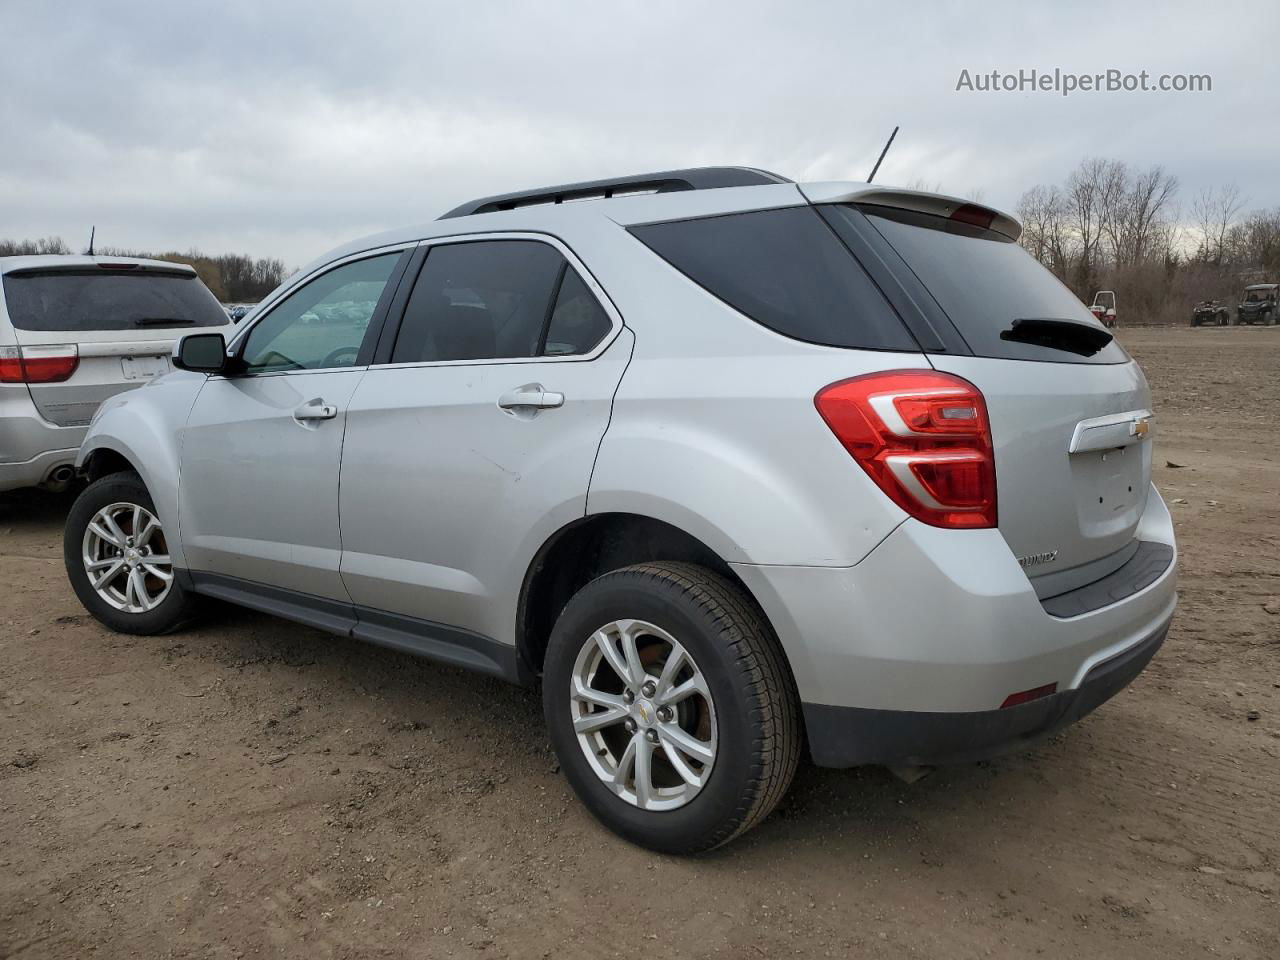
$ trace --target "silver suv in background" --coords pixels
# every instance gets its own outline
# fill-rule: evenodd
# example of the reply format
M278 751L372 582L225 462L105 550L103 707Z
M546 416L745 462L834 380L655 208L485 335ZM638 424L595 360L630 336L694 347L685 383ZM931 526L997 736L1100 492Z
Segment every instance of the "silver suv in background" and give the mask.
M225 328L231 324L214 297L189 266L167 262L113 257L45 255L0 258L0 492L27 486L64 487L74 478L74 459L91 418L103 400L169 372L169 356L178 337L194 328Z
M986 757L1034 742L1089 712L1136 677L1163 641L1175 604L1175 546L1169 512L1151 484L1152 400L1141 370L1082 303L1015 243L1020 226L1005 214L953 198L859 183L794 183L756 169L715 167L552 188L471 201L432 223L356 241L317 260L265 300L228 344L219 333L187 335L174 358L180 371L102 409L78 462L92 480L69 514L64 555L70 582L89 612L118 631L158 634L194 616L199 597L214 597L522 683L540 681L550 740L574 789L596 816L620 835L658 850L689 853L722 844L763 819L785 793L804 749L819 765L928 764Z

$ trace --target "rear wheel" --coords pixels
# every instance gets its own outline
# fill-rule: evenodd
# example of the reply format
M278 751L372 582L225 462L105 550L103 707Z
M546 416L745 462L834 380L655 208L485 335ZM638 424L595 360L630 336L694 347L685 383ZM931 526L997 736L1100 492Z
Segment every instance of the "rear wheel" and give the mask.
M589 810L610 829L636 844L667 853L696 853L724 844L765 818L783 796L797 768L801 745L798 705L793 683L775 638L757 607L732 583L705 568L683 563L650 563L623 568L594 579L568 602L555 627L548 647L543 680L544 709L553 746L570 783Z
M146 487L136 473L122 472L103 477L88 486L75 501L69 513L64 534L64 560L70 583L84 607L97 619L115 631L136 634L155 634L169 631L191 617L195 598L176 581L168 540Z

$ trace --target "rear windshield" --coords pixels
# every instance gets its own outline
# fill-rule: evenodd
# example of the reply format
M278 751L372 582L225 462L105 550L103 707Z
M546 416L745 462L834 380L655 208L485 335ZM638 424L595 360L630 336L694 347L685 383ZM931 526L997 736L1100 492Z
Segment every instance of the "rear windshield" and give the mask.
M692 280L751 319L785 336L812 343L839 347L918 352L919 348L885 298L838 238L813 209L805 206L634 226L631 233Z
M7 312L15 328L34 331L113 331L155 328L227 325L228 316L206 286L195 275L144 271L114 272L95 267L81 270L28 271L6 274L3 281Z
M839 232L848 226L843 219L864 215L896 251L937 302L977 356L997 358L1076 363L1123 363L1129 358L1115 340L1088 357L1038 344L1001 339L1017 320L1068 320L1104 329L1084 304L1060 281L1014 241L997 232L935 216L875 206L833 206L831 222Z

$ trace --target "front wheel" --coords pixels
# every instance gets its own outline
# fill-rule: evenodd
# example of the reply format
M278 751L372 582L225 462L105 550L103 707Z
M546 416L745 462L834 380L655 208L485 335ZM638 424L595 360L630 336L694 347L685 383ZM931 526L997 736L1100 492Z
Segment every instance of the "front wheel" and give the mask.
M98 479L81 493L70 510L64 533L64 561L70 583L84 607L98 620L117 632L148 635L167 632L191 617L195 598L176 581L167 535L158 518L153 501L139 475L123 471Z
M544 667L543 702L552 744L569 781L585 805L611 830L639 845L665 853L692 854L724 844L765 818L786 792L797 768L801 746L799 709L793 682L776 639L761 613L736 585L709 570L691 564L662 562L629 566L594 579L568 602L552 633Z

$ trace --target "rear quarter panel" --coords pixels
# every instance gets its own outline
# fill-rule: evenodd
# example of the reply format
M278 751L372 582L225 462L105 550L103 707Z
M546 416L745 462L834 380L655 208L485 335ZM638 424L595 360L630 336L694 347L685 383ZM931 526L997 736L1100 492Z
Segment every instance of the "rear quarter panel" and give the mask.
M596 239L589 264L637 336L633 358L615 396L613 416L598 456L586 505L589 514L617 511L644 515L668 522L702 541L727 561L764 564L853 565L904 520L905 514L883 495L834 437L814 408L813 397L823 385L881 369L928 368L923 354L875 352L816 346L787 338L755 323L687 279L619 228L611 236Z

